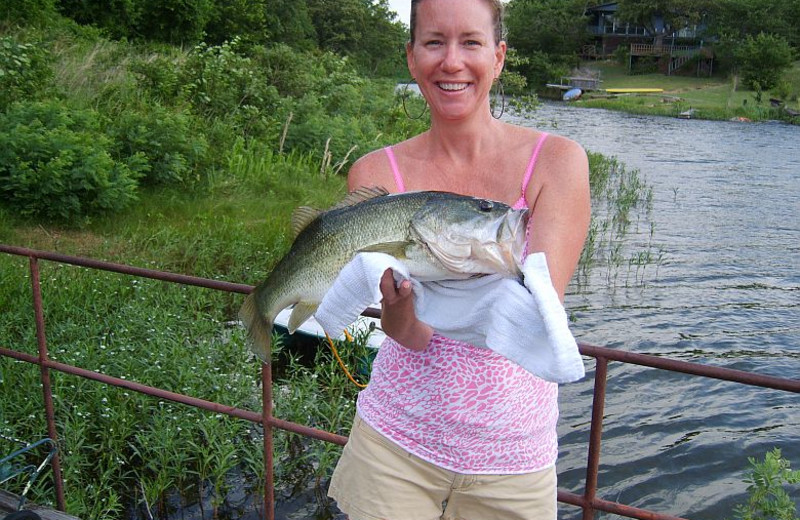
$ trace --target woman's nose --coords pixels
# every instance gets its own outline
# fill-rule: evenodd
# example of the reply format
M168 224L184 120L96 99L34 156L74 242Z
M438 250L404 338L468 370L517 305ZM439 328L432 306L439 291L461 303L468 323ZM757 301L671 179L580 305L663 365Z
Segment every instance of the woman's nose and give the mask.
M456 44L449 44L446 48L445 56L442 62L442 70L449 72L459 70L462 65L462 56L460 47Z

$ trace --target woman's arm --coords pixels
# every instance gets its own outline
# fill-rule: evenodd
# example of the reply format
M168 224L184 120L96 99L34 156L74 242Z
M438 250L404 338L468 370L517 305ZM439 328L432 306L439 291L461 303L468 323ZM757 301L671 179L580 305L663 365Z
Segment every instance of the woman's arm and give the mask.
M590 195L588 158L582 147L569 139L553 136L552 141L548 141L549 148L548 159L542 170L542 181L534 200L528 197L531 210L529 244L529 252L545 252L552 282L563 303L566 288L577 266L587 233L590 221Z

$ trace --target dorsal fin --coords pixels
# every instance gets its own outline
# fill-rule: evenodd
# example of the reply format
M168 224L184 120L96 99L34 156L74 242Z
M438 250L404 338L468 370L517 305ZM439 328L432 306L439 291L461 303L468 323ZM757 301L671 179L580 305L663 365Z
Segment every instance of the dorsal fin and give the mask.
M333 210L351 206L370 199L382 196L388 195L389 192L384 187L362 187L351 192L340 202L329 209Z
M341 201L327 210L328 211L345 208L373 198L388 195L389 192L384 187L365 187L352 191ZM293 233L295 238L315 219L324 212L307 206L301 206L294 211L291 218L291 224Z
M301 206L294 211L291 218L291 223L294 239L308 226L308 224L318 217L322 213L318 210L307 206Z

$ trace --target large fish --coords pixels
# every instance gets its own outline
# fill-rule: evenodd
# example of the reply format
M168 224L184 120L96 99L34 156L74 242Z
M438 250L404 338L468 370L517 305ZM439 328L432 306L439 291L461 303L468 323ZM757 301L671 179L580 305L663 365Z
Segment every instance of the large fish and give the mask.
M266 280L256 287L246 299L240 311L240 316L248 330L251 349L264 361L268 361L273 321L279 312L294 304L287 330L292 333L313 314L340 271L359 252L385 252L404 262L413 278L424 281L467 278L478 275L497 273L510 277L520 278L520 260L525 244L527 210L515 210L503 203L445 192L426 191L389 194L383 189L369 188L351 193L343 202L324 212L305 207L298 208L292 218L292 226L296 237L289 252L279 261Z

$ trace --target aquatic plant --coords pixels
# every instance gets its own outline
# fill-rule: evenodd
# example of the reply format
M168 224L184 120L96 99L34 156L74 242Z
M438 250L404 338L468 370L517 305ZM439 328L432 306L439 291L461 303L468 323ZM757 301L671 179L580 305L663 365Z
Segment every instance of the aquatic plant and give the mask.
M639 170L628 168L615 158L589 152L592 217L587 238L580 259L576 282L579 290L585 286L590 276L595 275L599 269L604 269L608 283L615 282L621 273L623 266L627 265L625 284L641 285L645 283L645 268L650 265L660 265L664 260L664 252L657 243L655 224L651 219L653 199L653 189L642 176ZM642 240L645 232L647 240Z
M748 458L751 469L744 482L748 483L748 499L746 503L736 507L736 518L742 520L798 520L795 501L786 489L793 488L796 492L800 483L800 470L791 470L789 461L782 457L780 448L775 448L766 454L763 460L757 460L753 457Z

